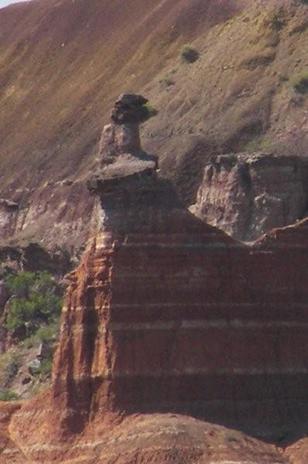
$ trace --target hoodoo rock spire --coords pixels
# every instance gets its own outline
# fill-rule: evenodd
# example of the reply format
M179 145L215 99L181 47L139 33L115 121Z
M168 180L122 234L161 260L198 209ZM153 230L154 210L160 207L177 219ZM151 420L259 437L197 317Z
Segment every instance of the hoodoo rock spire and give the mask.
M210 462L261 462L265 464L282 464L286 461L274 447L236 435L237 449L233 450L231 441L219 439L228 432L219 426L206 424L205 420L272 437L305 423L307 417L308 351L307 340L308 282L307 235L308 221L303 221L294 227L278 230L253 246L245 246L198 219L183 207L172 185L158 174L156 158L145 153L140 146L139 124L144 121L146 98L124 94L115 104L110 125L104 128L99 155L100 167L88 182L89 191L97 197L95 230L79 267L69 275L70 282L63 309L59 342L53 365L52 389L15 411L10 423L11 437L30 462L125 464L145 462L203 464Z
M104 166L114 162L119 158L125 156L127 160L134 158L146 161L156 161L157 157L147 155L141 148L139 128L140 124L144 122L157 112L148 106L148 100L140 95L128 94L122 94L116 102L111 114L111 123L104 127L100 143L98 159L100 165Z

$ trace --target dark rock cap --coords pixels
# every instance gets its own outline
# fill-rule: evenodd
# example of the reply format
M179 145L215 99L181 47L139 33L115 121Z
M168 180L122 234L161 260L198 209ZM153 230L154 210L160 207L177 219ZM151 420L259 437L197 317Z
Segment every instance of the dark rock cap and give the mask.
M116 102L111 114L111 119L115 124L119 124L134 123L139 124L147 120L149 116L149 111L146 105L149 101L141 95L131 94L122 94Z

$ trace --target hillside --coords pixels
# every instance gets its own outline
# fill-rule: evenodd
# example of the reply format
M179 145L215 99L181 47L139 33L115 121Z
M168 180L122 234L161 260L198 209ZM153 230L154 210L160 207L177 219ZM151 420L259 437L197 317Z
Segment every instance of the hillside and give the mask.
M90 2L83 0L76 2L67 1L41 1L15 5L1 11L0 21L1 61L1 86L2 90L1 105L1 156L2 172L8 185L15 177L12 173L12 167L23 165L22 184L29 186L29 180L34 187L43 179L54 180L75 174L84 164L88 164L101 127L102 121L115 97L125 88L140 87L152 80L167 60L174 56L180 43L198 35L212 25L231 15L235 8L230 6L230 1L221 1L218 9L213 1L205 7L201 6L202 2L198 0L176 2L172 1L134 0L126 3L126 8L121 1L110 2L94 0Z
M294 137L297 143L296 152L305 156L303 135L307 127L308 98L294 90L294 79L307 68L308 24L308 8L300 1L255 2L223 0L190 0L174 1L132 0L128 2L97 0L86 1L52 0L35 0L29 3L13 5L0 11L0 134L1 197L16 202L16 212L0 204L1 237L12 242L42 239L45 246L53 246L55 242L70 248L80 247L86 238L92 204L85 193L82 181L93 165L101 128L117 95L126 90L142 92L160 112L144 129L145 146L149 152L160 154L162 172L175 181L178 189L188 204L193 203L202 175L202 167L211 154L255 149L259 147L294 147ZM199 59L191 64L182 61L181 54L184 44L189 44L199 52Z

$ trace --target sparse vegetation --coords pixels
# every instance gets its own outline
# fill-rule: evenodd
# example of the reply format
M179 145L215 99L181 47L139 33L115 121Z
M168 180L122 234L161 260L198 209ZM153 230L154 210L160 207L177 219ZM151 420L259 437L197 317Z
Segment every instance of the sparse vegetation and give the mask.
M0 390L0 401L15 401L19 399L18 395L13 391L8 389L4 390Z
M10 296L6 304L5 316L3 325L14 340L14 346L6 352L0 355L0 400L10 401L18 398L17 393L23 396L24 392L28 395L39 385L43 385L50 379L54 344L57 338L61 306L62 288L49 272L25 272L13 273L9 271L3 278Z
M308 93L308 71L305 71L293 77L292 82L293 87L297 93L304 94Z
M143 122L145 122L149 119L157 115L158 113L158 112L153 106L148 103L146 103L142 108L144 113L143 116Z
M12 295L8 303L8 312L5 323L5 327L10 331L18 335L18 339L25 339L39 331L44 326L53 325L58 319L61 307L61 293L59 287L51 275L47 272L31 273L33 272L22 272L15 275L10 275L6 280L7 287Z
M286 16L285 11L283 7L279 7L271 11L266 21L270 28L271 29L275 31L280 31L286 24Z
M274 61L276 55L275 51L269 50L270 51L265 51L262 53L257 54L246 57L241 63L240 67L245 69L252 70L256 69L258 67L263 67L267 66Z
M267 138L264 138L264 136L259 136L261 137L257 137L254 139L249 141L246 145L244 149L246 152L251 153L263 151L264 152L272 152L274 148L274 145L272 141Z
M52 356L49 356L49 357L41 361L40 365L37 367L33 367L31 370L32 375L35 377L39 377L41 381L43 381L50 376L52 368Z
M172 86L175 85L175 81L172 79L168 77L166 77L162 79L159 82L163 87L167 88Z
M185 45L182 50L181 52L181 56L183 60L184 61L191 64L198 60L200 56L198 51L190 46L189 45Z
M300 156L308 152L308 137L306 133L302 129L298 128L299 129L294 129L290 132L286 132L280 137L273 138L273 139L268 136L264 136L257 137L251 140L245 145L244 150L249 153L259 152L276 154L283 155Z
M21 364L21 360L19 355L15 350L10 350L0 356L0 385L5 387L10 384L10 383L15 377L19 369Z
M37 346L41 343L49 343L51 344L56 341L58 330L58 321L56 318L56 320L52 322L48 325L45 325L41 327L32 335L24 340L23 343L24 347L28 349Z

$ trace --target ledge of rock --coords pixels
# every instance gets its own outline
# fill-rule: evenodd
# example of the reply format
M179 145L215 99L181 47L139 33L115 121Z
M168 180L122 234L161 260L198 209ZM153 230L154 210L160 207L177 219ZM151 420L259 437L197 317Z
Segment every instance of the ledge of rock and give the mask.
M203 180L198 192L196 204L191 207L191 211L206 222L221 229L238 240L247 241L255 240L263 234L274 228L281 227L294 223L306 214L308 202L308 163L305 159L294 156L279 156L270 154L258 153L256 154L221 155L214 158L206 165Z

